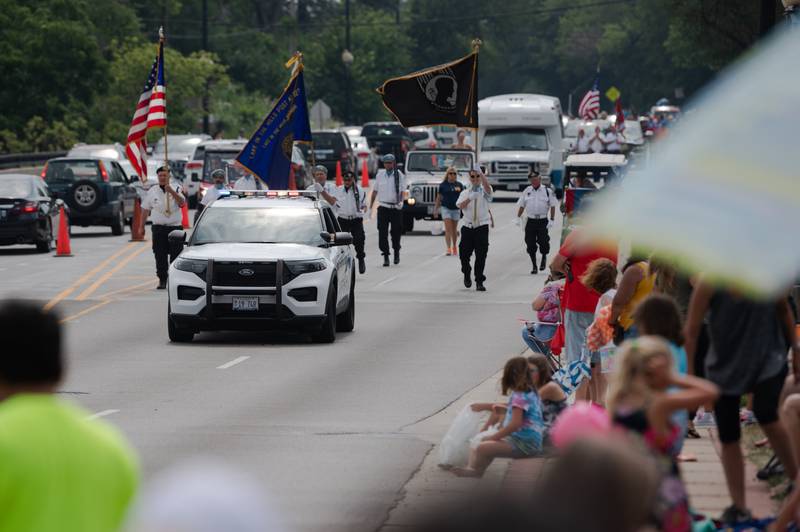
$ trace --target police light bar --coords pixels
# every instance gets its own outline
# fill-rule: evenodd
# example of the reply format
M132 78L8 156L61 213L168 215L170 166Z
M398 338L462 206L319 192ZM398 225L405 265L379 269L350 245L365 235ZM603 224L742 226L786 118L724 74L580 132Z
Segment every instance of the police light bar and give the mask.
M279 190L229 190L227 194L221 195L219 199L223 199L223 197L236 198L258 197L259 198L308 198L318 200L319 198L319 193L315 191L280 190Z

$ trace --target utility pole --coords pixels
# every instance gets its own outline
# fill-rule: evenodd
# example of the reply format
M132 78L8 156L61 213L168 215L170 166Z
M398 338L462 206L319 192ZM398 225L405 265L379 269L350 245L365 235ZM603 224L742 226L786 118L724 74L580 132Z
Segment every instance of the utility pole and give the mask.
M208 134L210 129L209 104L210 80L207 79L202 100L203 118L203 133ZM208 40L208 0L202 0L202 51L209 51Z
M349 124L351 120L351 92L350 67L352 66L353 58L351 50L351 29L350 6L350 0L345 0L345 17L346 21L345 28L345 49L342 56L345 70L345 109L344 118L345 122Z

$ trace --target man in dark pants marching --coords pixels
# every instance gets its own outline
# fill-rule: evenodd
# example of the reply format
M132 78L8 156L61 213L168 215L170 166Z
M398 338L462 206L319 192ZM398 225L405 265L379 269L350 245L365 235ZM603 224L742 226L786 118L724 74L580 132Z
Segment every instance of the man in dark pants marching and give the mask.
M377 197L378 205L377 224L379 235L379 248L384 258L383 266L389 267L389 246L388 235L391 230L391 239L394 252L394 264L399 264L400 258L402 227L402 211L403 203L407 196L405 176L396 168L394 154L385 154L382 159L385 168L378 171L375 179L375 183L370 202L370 211L373 207Z
M484 270L489 244L489 226L491 219L489 204L492 199L492 188L485 176L477 166L470 171L469 186L462 191L456 203L463 213L459 250L465 287L470 288L472 284L471 276L472 270L470 262L473 250L475 254L474 277L477 291L485 291L485 279Z
M181 210L185 201L180 184L170 182L169 169L165 165L157 169L158 185L150 188L147 192L142 204L142 221L141 234L144 234L144 228L148 217L152 214L152 247L155 258L157 275L159 280L158 289L165 289L169 264L175 259L180 252L180 248L170 246L168 236L171 231L182 229L182 214Z
M353 237L353 244L355 248L359 267L359 273L364 274L366 270L364 246L365 242L365 235L363 225L363 216L367 209L366 194L356 183L355 175L351 170L343 173L343 186L336 187L332 195L323 189L319 192L327 202L334 206L340 227L343 231L351 233Z
M545 270L547 265L546 258L550 248L549 230L553 224L557 202L555 195L548 187L542 186L539 173L532 169L529 174L530 186L525 189L518 201L517 223L524 212L526 221L525 230L525 242L532 264L531 274L537 274L539 269ZM537 245L541 255L541 262L538 268L536 259Z

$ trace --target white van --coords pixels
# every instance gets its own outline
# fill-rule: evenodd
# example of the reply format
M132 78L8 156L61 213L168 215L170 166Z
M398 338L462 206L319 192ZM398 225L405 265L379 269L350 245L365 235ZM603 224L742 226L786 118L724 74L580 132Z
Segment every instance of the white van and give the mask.
M478 102L479 114L478 146L479 162L486 167L489 180L494 188L520 191L528 185L527 175L532 165L543 175L543 182L551 184L560 197L563 186L564 156L562 116L560 101L555 97L531 94L506 94L483 99Z

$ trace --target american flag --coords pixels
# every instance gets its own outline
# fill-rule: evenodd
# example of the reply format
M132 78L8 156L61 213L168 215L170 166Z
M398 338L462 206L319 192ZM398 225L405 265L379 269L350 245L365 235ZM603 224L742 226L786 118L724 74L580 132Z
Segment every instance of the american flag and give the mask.
M158 54L139 98L129 131L126 146L127 157L139 176L144 182L147 178L147 146L146 135L150 128L166 127L167 122L163 54L163 39L159 45Z
M578 111L579 115L582 119L593 119L598 116L600 109L600 96L598 88L598 79L595 79L594 85L590 91L588 91L581 101Z

